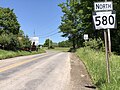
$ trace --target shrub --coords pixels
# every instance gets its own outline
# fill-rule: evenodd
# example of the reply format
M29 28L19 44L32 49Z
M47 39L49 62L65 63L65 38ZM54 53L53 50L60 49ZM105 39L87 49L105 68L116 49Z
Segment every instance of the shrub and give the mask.
M11 50L15 51L23 48L31 48L31 42L28 37L29 36L25 36L21 37L21 39L19 39L19 37L17 35L13 35L11 32L10 34L2 33L0 36L0 48L6 50Z
M47 48L49 49L54 49L55 47L54 46L50 46L50 47Z
M89 41L84 42L84 46L95 50L100 50L104 51L104 44L102 40L100 39L102 38L97 38L99 39L89 39Z
M10 43L10 39L8 34L1 34L0 37L0 45L2 49L5 49Z
M7 47L8 50L14 50L14 51L19 49L20 45L20 43L16 35L10 34L9 39L10 37L10 43Z

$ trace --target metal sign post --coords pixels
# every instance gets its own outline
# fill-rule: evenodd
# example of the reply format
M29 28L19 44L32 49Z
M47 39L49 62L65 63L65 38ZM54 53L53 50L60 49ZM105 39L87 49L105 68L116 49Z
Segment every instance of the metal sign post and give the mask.
M106 58L106 64L107 76L107 80L109 84L110 82L110 69L109 58L108 49L108 45L107 32L108 31L104 30L104 34L105 44Z
M110 69L109 58L108 54L109 56L108 52L107 48L108 50L107 46L107 43L106 43L106 59L107 71L107 79L109 84L110 82ZM109 45L108 43L109 47L109 52L111 55L111 46L110 33L110 29L107 29L108 33L108 38ZM106 42L107 42L106 40L107 40L106 38L105 43ZM107 0L104 1L107 2ZM105 30L104 33L106 33ZM104 36L106 37L106 35ZM112 6L113 8L113 5Z
M107 29L108 33L108 41L109 45L108 43L109 47L109 53L111 56L111 42L110 33L110 29Z

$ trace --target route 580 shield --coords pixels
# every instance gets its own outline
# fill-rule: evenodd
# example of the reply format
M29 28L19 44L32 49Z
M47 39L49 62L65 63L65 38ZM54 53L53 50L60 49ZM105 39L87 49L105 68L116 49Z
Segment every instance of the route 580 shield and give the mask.
M93 20L95 29L112 29L117 27L116 24L116 12L114 11L105 11L103 12L93 12Z

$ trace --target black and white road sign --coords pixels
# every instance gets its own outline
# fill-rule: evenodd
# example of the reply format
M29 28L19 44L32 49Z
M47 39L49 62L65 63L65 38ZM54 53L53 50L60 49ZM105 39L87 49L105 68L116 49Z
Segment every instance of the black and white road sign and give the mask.
M113 10L113 5L112 1L107 1L109 2L94 2L94 10L96 11L100 11Z
M88 40L88 34L84 34L84 40Z
M113 11L109 11L99 12L93 12L93 20L95 28L96 29L109 29L116 28L116 13L113 9Z

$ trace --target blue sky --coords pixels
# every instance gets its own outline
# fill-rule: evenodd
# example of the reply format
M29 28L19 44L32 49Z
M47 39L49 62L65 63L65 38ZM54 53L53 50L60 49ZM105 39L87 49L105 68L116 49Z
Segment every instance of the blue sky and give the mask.
M60 33L56 33L59 31L58 26L60 25L61 21L61 17L63 14L60 7L58 7L58 4L67 1L65 0L0 0L0 7L8 7L15 10L14 11L14 12L18 18L17 18L21 26L21 28L24 32L26 36L27 34L29 37L34 36L34 30L37 37L38 35L40 40L39 39L40 44L43 44L46 39L49 38L49 37L46 36L52 35L54 36L50 36L50 38L54 43L55 42L59 42L67 39L68 38L63 38Z

